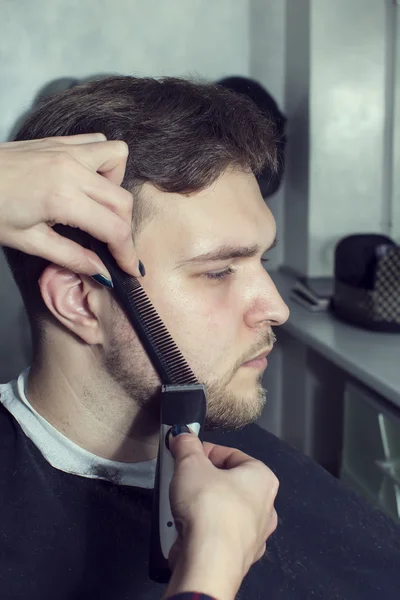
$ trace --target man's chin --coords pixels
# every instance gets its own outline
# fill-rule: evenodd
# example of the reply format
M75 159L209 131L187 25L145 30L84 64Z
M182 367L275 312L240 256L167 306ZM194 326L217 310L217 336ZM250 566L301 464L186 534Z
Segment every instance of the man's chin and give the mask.
M259 383L251 392L241 393L237 390L231 391L227 388L218 390L216 386L211 386L207 388L208 409L205 426L207 430L213 430L218 429L226 431L238 430L258 420L262 413L266 402L266 392Z

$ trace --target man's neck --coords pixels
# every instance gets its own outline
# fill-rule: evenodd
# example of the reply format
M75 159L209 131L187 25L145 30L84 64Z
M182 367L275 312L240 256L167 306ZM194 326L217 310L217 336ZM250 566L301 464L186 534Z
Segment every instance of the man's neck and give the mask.
M95 364L96 358L83 347L76 347L70 352L64 347L62 352L57 352L53 346L52 351L43 353L40 360L36 360L32 366L28 379L26 395L35 410L64 435L81 447L100 457L122 462L137 462L152 459L157 455L159 424L146 410L138 406L114 380L101 369L100 365Z

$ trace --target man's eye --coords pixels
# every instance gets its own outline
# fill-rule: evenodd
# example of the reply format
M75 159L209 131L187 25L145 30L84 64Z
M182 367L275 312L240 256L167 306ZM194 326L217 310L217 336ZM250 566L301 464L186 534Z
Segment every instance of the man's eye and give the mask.
M262 257L261 260L262 264L264 264L268 263L270 259L266 257Z
M229 267L223 271L206 273L205 276L210 279L217 280L221 280L234 273L234 269L231 267Z

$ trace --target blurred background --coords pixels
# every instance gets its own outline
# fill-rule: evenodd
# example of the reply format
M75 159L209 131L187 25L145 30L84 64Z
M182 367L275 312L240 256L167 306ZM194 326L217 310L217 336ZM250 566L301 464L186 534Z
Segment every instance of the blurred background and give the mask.
M259 424L299 448L393 517L400 520L400 332L376 330L338 318L329 307L336 280L335 251L340 239L359 234L386 236L394 246L400 242L400 12L399 0L71 0L0 0L0 141L7 140L41 94L102 74L165 75L200 77L216 82L237 75L255 80L269 93L286 119L286 164L280 186L266 199L277 220L279 245L272 251L268 269L291 309L291 320L277 332L278 341L265 376L269 400ZM0 381L8 381L30 362L29 331L22 304L2 256L0 256ZM314 303L296 301L292 289L300 280L312 290L314 283L326 286L315 292ZM400 324L400 309L396 304L391 320ZM391 279L394 297L396 274Z

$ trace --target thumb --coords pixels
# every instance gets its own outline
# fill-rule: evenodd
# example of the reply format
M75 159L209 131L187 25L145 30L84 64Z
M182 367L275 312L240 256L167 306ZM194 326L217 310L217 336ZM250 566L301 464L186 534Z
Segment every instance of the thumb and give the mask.
M169 436L169 448L174 459L178 462L191 455L201 455L205 457L202 443L197 436L185 425L174 425Z

